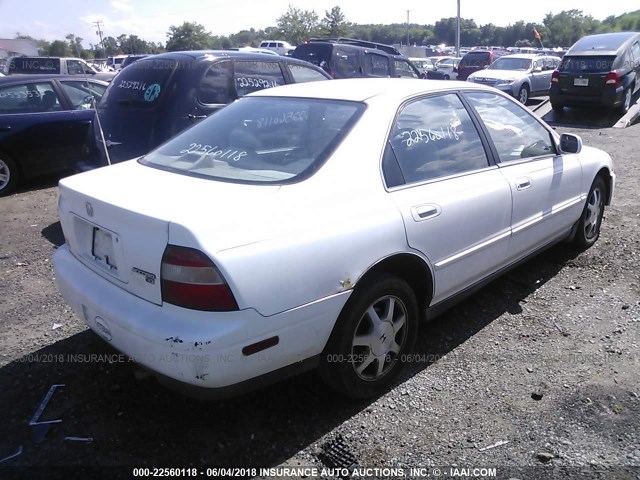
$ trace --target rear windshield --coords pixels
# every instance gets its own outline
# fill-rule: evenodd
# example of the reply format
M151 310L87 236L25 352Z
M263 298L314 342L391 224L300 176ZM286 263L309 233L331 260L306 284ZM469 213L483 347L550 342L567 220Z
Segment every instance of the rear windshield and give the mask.
M616 58L615 56L567 56L565 55L562 60L560 70L562 71L574 73L602 73L611 71L613 68L613 64Z
M332 49L332 45L328 44L305 44L297 47L292 55L295 58L301 59L320 67L326 67L331 59Z
M483 67L490 63L490 52L478 52L476 53L470 53L464 56L460 62L459 68L466 68Z
M8 72L11 74L31 74L60 73L60 58L33 58L25 57L23 58L13 58L8 67Z
M167 86L167 81L178 63L174 60L156 59L142 59L132 64L127 68L121 71L113 80L102 100L100 106L112 105L117 104L123 106L132 106L146 108L151 108L157 105L163 96Z
M275 97L244 97L187 130L141 159L140 163L154 167L199 177L240 183L263 184L278 184L295 182L307 177L319 168L349 131L364 109L364 104L344 101Z

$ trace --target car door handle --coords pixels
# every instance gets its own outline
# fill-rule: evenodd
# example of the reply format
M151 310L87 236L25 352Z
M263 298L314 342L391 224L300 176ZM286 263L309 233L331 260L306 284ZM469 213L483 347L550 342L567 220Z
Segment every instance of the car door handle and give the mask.
M11 126L0 126L0 131L9 131L11 130Z
M437 216L441 213L441 209L438 205L432 204L425 204L412 207L411 211L413 219L417 222L423 221Z
M516 180L516 186L517 190L524 190L530 188L532 184L531 179L527 177L523 177L525 178L520 178Z

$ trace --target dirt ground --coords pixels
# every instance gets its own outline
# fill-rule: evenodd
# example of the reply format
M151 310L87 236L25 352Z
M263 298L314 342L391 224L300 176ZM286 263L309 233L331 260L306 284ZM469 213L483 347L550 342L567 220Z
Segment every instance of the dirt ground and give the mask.
M416 478L481 476L479 468L496 469L497 478L579 478L640 479L640 189L640 124L626 129L557 129L580 134L585 143L609 151L616 164L617 187L613 205L605 211L601 237L595 246L579 255L560 244L497 280L420 331L416 359L394 390L370 402L347 401L327 389L313 372L238 398L215 402L198 402L171 392L121 358L72 314L55 288L51 254L64 241L57 217L56 178L34 183L0 203L0 460L22 449L21 454L0 464L0 478L80 478L81 467L123 467L94 470L82 478L133 478L131 467L197 467L199 476L220 476L205 467L306 467L357 466L370 469L426 467ZM43 428L28 425L50 386L64 383L54 394L40 420L62 420ZM399 478L398 470L368 471L360 477ZM273 470L271 477L291 478ZM329 470L323 477L338 477Z

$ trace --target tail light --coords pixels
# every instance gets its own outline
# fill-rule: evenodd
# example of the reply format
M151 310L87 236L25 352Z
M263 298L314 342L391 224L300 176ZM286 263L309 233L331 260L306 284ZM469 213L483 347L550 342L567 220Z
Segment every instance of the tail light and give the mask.
M162 301L189 309L209 311L231 311L238 310L238 306L232 292L222 275L208 257L200 251L195 249L172 245L168 245L163 255L161 269Z
M559 82L559 78L560 74L559 70L554 70L552 74L551 81L552 84L558 84Z
M612 71L607 74L605 84L606 86L610 86L614 87L618 86L620 82L620 78L617 72L616 71Z

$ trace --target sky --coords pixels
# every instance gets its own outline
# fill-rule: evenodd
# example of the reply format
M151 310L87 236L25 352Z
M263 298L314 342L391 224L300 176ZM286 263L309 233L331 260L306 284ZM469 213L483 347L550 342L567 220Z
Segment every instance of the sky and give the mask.
M102 21L103 36L136 35L144 40L165 43L170 26L179 26L185 21L198 22L214 35L228 35L252 28L259 29L277 25L277 18L286 13L289 5L302 10L314 10L321 20L334 6L339 6L348 21L360 24L386 24L407 22L407 9L410 23L421 24L434 24L438 19L456 16L456 0L214 0L27 0L0 0L0 38L14 38L17 33L51 41L64 38L69 32L82 38L85 48L100 41L91 22ZM528 22L541 22L547 13L558 13L563 10L578 9L601 21L609 15L619 15L634 9L630 0L538 0L519 2L512 0L461 0L461 17L473 19L479 25L490 23L499 26L506 26L521 20Z

